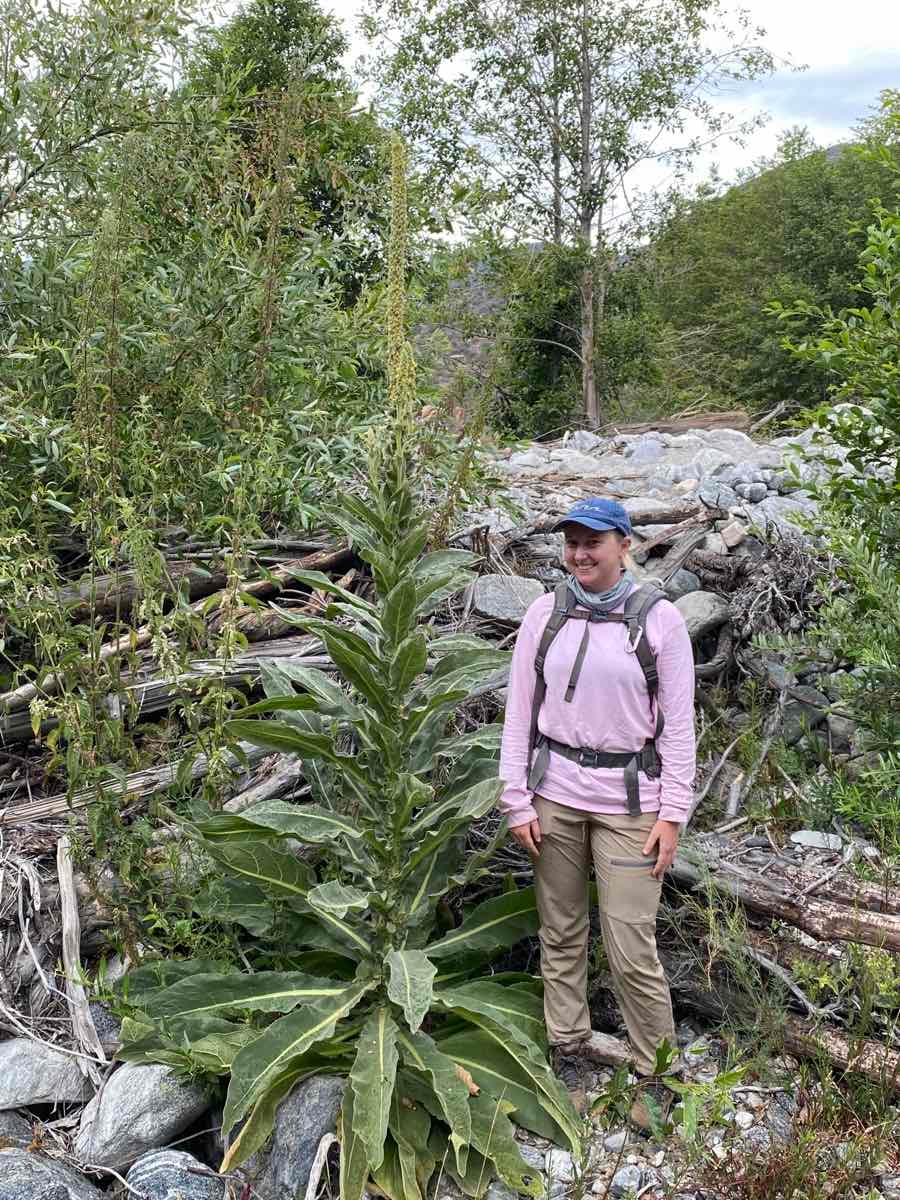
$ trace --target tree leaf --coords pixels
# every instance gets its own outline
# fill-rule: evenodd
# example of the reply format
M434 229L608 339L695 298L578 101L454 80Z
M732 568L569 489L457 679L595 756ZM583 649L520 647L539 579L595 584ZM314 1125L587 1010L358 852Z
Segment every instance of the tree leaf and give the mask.
M384 1148L399 1056L396 1043L398 1028L387 1007L382 1004L371 1013L359 1036L357 1054L350 1076L350 1085L354 1093L353 1112L353 1129L365 1146L370 1167L376 1171L384 1157Z
M375 979L358 980L345 987L336 995L304 1007L277 1020L235 1057L223 1117L223 1131L227 1133L239 1118L244 1115L281 1075L294 1059L298 1059L310 1046L332 1035L338 1021L349 1013L369 990L376 985Z
M539 924L536 901L533 887L502 894L485 901L466 917L460 926L435 943L424 949L431 959L478 950L487 952L512 945L524 937L536 935Z
M418 950L392 951L385 960L390 972L387 991L390 999L403 1009L410 1031L418 1030L431 1004L433 990L432 985L437 970L424 953Z

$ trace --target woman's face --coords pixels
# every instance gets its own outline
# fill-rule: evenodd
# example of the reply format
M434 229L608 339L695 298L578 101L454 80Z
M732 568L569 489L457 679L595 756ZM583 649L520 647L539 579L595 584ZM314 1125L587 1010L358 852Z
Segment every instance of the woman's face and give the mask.
M605 591L618 583L631 540L614 530L596 531L573 522L565 525L563 530L565 539L564 562L566 567L585 589L591 591Z

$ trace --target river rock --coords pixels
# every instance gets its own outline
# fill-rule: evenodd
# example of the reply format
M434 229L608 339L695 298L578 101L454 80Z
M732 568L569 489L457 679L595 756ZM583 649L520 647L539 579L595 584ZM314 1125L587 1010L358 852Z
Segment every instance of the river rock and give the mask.
M698 576L685 568L679 568L670 578L665 585L665 591L667 598L673 602L690 593L700 590L701 584Z
M829 713L826 718L828 731L832 752L836 754L848 754L852 752L857 727L856 722L850 718L837 713Z
M268 1147L251 1156L243 1166L256 1192L268 1200L291 1200L304 1195L313 1161L322 1136L335 1130L346 1081L336 1076L313 1076L297 1085L277 1107L273 1137Z
M136 1064L126 1063L112 1074L101 1093L88 1104L83 1113L74 1151L82 1161L123 1170L148 1151L164 1146L185 1129L207 1109L209 1102L200 1086L177 1079L169 1067L159 1064Z
M627 1140L628 1135L626 1130L622 1129L609 1134L604 1138L603 1145L605 1150L611 1154L618 1154L623 1148Z
M829 701L825 694L811 685L798 685L791 690L791 700L786 704L783 717L783 738L788 745L795 745L807 731L816 727L825 721Z
M803 829L790 834L790 841L795 845L814 849L841 852L843 845L843 839L838 835L816 830Z
M13 1109L39 1104L52 1104L75 1103L89 1099L94 1089L81 1071L76 1057L53 1049L29 1038L12 1038L0 1043L0 1110Z
M659 438L648 435L644 435L625 447L624 455L632 465L650 465L659 462L666 455L666 446Z
M639 1165L629 1164L622 1167L614 1174L610 1186L610 1194L614 1197L621 1198L635 1195L643 1185L644 1174Z
M727 510L740 505L741 498L735 489L715 478L701 484L696 494L702 503L711 507Z
M32 1123L15 1111L0 1111L0 1147L13 1145L28 1146L32 1140Z
M480 576L474 583L473 608L479 615L495 620L520 624L529 606L544 593L545 589L539 581L519 576L490 574Z
M586 430L577 430L569 435L566 440L566 447L585 454L589 454L605 445L605 440L593 432Z
M798 493L791 496L780 496L770 495L759 504L754 507L753 512L756 523L764 527L770 523L783 532L807 534L802 523L807 519L815 516L817 509L815 502L805 493Z
M735 485L735 490L740 497L750 503L758 503L765 499L768 494L768 487L763 481L748 483L739 483Z
M121 1019L115 1016L103 1002L94 1001L89 1004L91 1017L101 1045L105 1053L111 1057L115 1054L119 1047L120 1041Z
M223 1179L197 1173L204 1169L204 1165L191 1155L181 1151L168 1149L150 1152L140 1157L131 1167L127 1174L126 1183L147 1200L224 1200L226 1183Z
M729 619L730 611L728 603L718 594L706 591L694 591L680 597L675 603L684 619L692 641L696 641L717 629Z
M0 1200L104 1200L103 1193L87 1181L78 1171L64 1163L27 1150L23 1147L15 1146L0 1149Z
M891 1175L882 1175L879 1179L879 1187L884 1200L900 1200L900 1174L893 1174Z

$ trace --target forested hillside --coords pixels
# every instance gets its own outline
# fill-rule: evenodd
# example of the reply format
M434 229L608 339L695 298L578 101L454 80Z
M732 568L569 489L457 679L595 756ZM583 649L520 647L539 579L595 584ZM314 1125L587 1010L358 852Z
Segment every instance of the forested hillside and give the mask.
M803 130L786 132L772 161L748 162L740 177L638 196L634 182L660 149L685 180L700 146L739 133L714 102L716 82L759 80L776 66L760 30L716 0L420 6L372 0L364 22L366 62L350 67L347 31L314 0L250 0L214 20L182 0L82 0L68 9L0 0L0 1054L0 1200L125 1196L281 1200L640 1196L686 1200L897 1200L900 1034L900 93L882 93L846 145L818 149ZM655 583L683 616L696 668L697 781L659 913L659 950L674 993L678 1046L662 1045L654 1072L677 1098L670 1112L650 1108L650 1140L625 1127L641 1084L632 1073L609 961L595 927L588 942L593 1064L583 1113L548 1062L531 866L498 815L498 759L512 648L527 605L566 579L556 524L575 502L602 494L623 502L637 581Z

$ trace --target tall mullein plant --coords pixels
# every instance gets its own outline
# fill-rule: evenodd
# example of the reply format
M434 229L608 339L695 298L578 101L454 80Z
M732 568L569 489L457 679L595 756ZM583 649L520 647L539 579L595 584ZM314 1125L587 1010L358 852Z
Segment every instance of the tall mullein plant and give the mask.
M395 1200L421 1200L434 1171L446 1171L471 1196L481 1196L496 1173L515 1191L540 1196L542 1181L520 1156L510 1120L580 1151L580 1123L566 1091L548 1068L539 984L522 974L483 976L489 956L537 930L534 889L504 891L469 910L455 928L435 928L441 898L485 874L493 847L465 856L465 829L497 803L498 725L456 736L451 725L453 711L506 662L507 654L470 635L431 633L423 623L441 600L469 582L472 555L452 550L425 553L429 520L417 510L414 363L405 335L405 171L403 147L393 145L393 218L389 298L389 371L391 410L384 435L370 444L366 494L345 497L333 518L373 573L376 597L368 602L312 571L299 578L331 598L324 618L284 615L321 640L345 686L325 672L282 661L264 669L266 697L229 724L233 736L301 757L314 802L263 801L239 814L215 813L189 827L221 869L204 910L252 932L259 964L280 968L220 974L203 962L139 968L132 978L125 1058L162 1061L230 1076L222 1126L231 1143L222 1169L241 1163L267 1140L278 1104L301 1079L323 1072L349 1076L340 1117L342 1200L360 1200L370 1183Z

